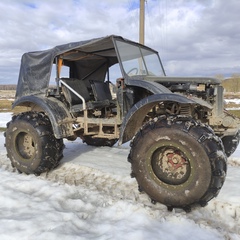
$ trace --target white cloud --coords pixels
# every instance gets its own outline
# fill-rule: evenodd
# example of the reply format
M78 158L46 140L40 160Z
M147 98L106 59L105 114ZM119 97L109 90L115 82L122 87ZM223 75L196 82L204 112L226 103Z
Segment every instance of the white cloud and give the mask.
M1 72L0 83L4 83L5 79L10 79L16 84L21 55L25 52L44 49L72 41L79 41L112 34L121 35L132 40L138 41L138 34L139 28L138 23L139 17L138 0L107 0L103 1L91 0L68 0L62 1L54 0L50 1L44 0L40 1L34 0L12 0L0 2L1 13L0 46L1 51L0 60ZM178 1L156 0L148 0L146 6L146 35L145 40L146 44L159 51L168 75L208 75L213 76L219 72L227 76L240 71L239 42L240 33L237 29L239 16L240 4L239 0L231 0L227 2L219 0L204 1L196 0Z

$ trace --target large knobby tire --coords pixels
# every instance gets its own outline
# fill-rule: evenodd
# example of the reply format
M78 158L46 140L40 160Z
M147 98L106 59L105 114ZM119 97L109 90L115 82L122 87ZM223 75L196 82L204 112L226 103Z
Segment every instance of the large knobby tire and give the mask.
M239 131L235 134L237 135L231 136L226 136L222 138L222 140L227 157L231 156L235 151L237 148L239 144L240 138L240 131Z
M223 150L223 145L221 141L210 128L191 119L183 118L169 118L163 116L145 124L135 137L131 143L131 150L129 156L129 160L132 165L132 174L136 179L139 185L139 189L147 193L154 202L159 202L171 208L182 208L188 211L194 205L198 205L205 206L209 200L217 196L224 182L226 174L226 156Z
M51 123L48 117L44 113L34 112L25 112L18 115L13 116L12 120L7 124L7 129L5 133L6 141L7 156L10 158L12 165L16 168L21 172L28 174L34 174L38 175L42 173L50 170L57 166L63 155L63 151L64 145L62 139L56 139L53 134Z

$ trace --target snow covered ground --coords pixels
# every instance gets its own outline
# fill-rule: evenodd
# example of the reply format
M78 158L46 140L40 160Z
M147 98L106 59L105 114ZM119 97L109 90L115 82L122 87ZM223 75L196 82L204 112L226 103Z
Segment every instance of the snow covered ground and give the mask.
M138 193L136 181L130 177L130 164L126 161L129 150L129 145L97 148L85 145L81 141L65 142L64 158L58 168L47 174L43 174L38 177L31 175L19 174L13 170L6 156L3 133L0 133L0 240L21 239L40 239L44 240L49 239L105 239L137 240L146 239L166 239L170 240L181 239L212 239L229 239L236 240L240 238L240 148L229 158L228 173L226 181L218 197L214 199L204 208L198 208L189 213L176 209L169 213L164 205L159 204L152 205L146 195ZM0 113L0 127L4 127L11 117L11 113Z
M224 99L227 104L231 103L240 104L240 99L236 98L230 98L228 99Z

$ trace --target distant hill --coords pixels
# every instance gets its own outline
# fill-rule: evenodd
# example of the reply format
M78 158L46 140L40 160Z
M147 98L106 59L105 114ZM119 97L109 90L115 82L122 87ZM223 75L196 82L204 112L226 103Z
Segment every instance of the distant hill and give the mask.
M16 86L18 85L14 84L7 84L9 85L2 84L4 85L0 85L0 90L16 90Z

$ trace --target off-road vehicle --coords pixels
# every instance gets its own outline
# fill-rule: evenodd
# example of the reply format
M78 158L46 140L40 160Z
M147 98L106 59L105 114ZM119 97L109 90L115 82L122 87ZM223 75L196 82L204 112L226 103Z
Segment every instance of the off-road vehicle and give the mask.
M217 196L224 182L226 174L226 160L235 150L239 141L239 120L224 110L223 89L219 80L213 78L167 77L157 51L148 47L121 37L112 35L106 37L61 45L48 50L26 53L22 57L21 64L15 100L12 107L25 106L28 110L17 115L7 124L6 141L7 154L13 166L20 172L38 174L52 169L57 166L63 155L64 144L62 139L74 140L79 137L87 144L97 146L112 146L117 143L122 144L130 141L131 148L128 159L132 167L131 176L136 178L140 191L147 193L152 201L164 204L170 209L175 207L187 210L194 206L205 206L209 200ZM50 83L55 77L55 84Z

